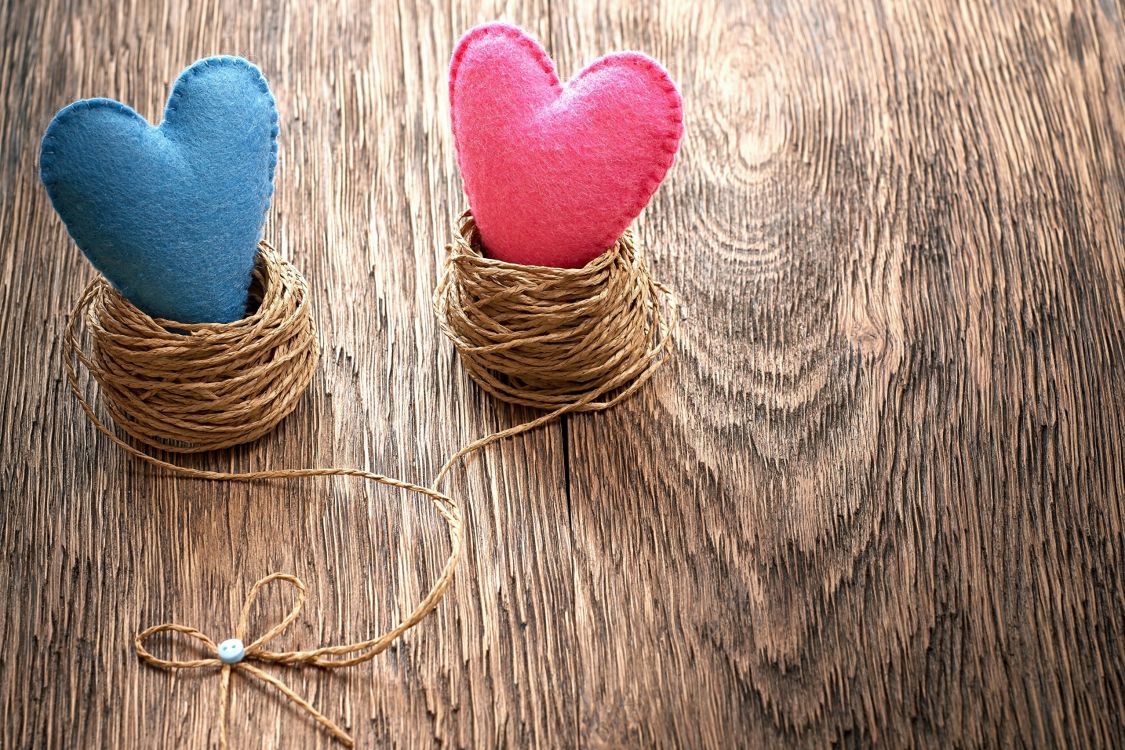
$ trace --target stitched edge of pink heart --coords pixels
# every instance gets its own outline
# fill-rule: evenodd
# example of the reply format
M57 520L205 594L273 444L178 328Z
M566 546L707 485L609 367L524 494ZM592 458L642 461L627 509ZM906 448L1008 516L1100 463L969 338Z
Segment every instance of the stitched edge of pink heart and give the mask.
M669 74L657 61L639 52L626 51L608 54L593 61L567 82L568 86L604 66L621 62L632 64L650 75L666 97L669 108L668 122L672 129L665 137L659 152L662 157L648 177L647 182L641 185L635 198L621 214L610 236L601 240L602 248L595 258L613 245L649 202L674 162L683 132L683 110L682 99ZM449 82L450 114L456 154L459 170L462 164L457 122L456 85L460 66L466 53L473 42L487 35L500 34L518 42L530 52L548 77L551 85L560 96L565 87L561 84L553 60L538 41L520 28L509 24L493 22L477 26L465 33L459 42L451 59Z

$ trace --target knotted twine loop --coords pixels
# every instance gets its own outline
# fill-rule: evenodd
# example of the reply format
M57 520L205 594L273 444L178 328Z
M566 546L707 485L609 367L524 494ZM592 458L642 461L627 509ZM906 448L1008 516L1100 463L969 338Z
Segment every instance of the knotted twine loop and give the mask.
M167 373L151 365L134 370L127 352L145 348L148 337L222 335L226 326L185 324L148 318L99 279L86 288L69 318L65 343L69 387L95 428L130 455L176 474L200 479L244 482L305 477L353 476L427 496L447 525L451 544L447 560L427 594L401 622L383 634L364 641L307 650L270 652L264 646L284 631L300 613L306 586L293 575L275 573L258 580L250 590L234 634L242 641L259 590L277 579L293 584L298 592L297 602L283 620L248 646L243 661L228 666L217 657L189 660L164 659L149 652L144 641L159 633L178 633L193 639L217 656L218 646L198 629L173 622L151 627L135 636L134 650L145 663L164 669L218 668L220 676L218 719L221 748L226 749L231 674L236 670L274 687L346 747L353 747L353 738L280 681L247 661L337 668L353 666L372 659L432 612L448 589L463 550L464 524L462 509L438 488L459 460L493 443L549 424L567 412L606 410L634 393L665 360L680 316L674 295L650 278L630 233L584 269L551 269L507 264L483 258L470 213L465 212L433 299L442 330L453 340L470 375L487 391L504 400L551 410L543 415L468 443L446 460L429 488L368 471L343 468L285 469L235 473L184 467L150 455L114 434L96 413L80 389L76 362L85 366L107 395L107 407L118 426L146 446L188 454L248 442L264 434L291 410L308 384L318 354L308 366L297 332L306 313L314 347L316 338L303 277L262 243L262 302L253 317L275 309L289 311L273 324L260 322L250 339L273 332L274 356L265 354L266 347L253 347L246 368L233 376L239 386L259 395L255 408L242 410L242 417L258 416L239 429L209 431L184 416L205 413L195 402L201 399L212 406L211 419L227 428L237 424L217 403L238 409L243 402L221 396L230 390L204 383L184 387L170 405L176 417L171 421L157 419L142 406L155 395L182 385L183 372ZM266 303L275 282L291 292L296 305ZM85 312L94 355L87 355L80 340L79 323ZM273 388L253 389L251 372L273 379ZM552 377L550 367L534 367L537 356L549 359L558 373ZM140 321L140 328L118 330L118 321ZM475 321L484 328L483 339L467 327ZM138 373L145 375L149 387L137 389ZM593 345L605 361L583 353ZM203 360L225 362L220 350ZM231 371L220 365L214 372L221 379ZM535 320L539 313L553 316L546 324ZM240 337L232 336L226 343L234 349ZM169 347L184 346L184 341L172 338ZM275 358L289 365L274 369Z
M261 298L258 308L245 319L231 324L189 324L149 318L99 278L86 287L69 317L65 335L66 373L70 389L94 427L129 455L178 475L207 480L246 482L307 477L352 476L426 496L448 526L451 545L445 564L427 593L401 622L383 633L362 641L307 650L268 652L262 647L298 617L305 585L288 574L270 574L253 586L243 617L264 585L282 579L298 586L299 605L249 651L256 661L335 668L349 667L371 660L431 613L450 586L463 548L464 521L461 507L437 488L456 462L448 460L430 488L365 470L344 468L289 469L225 472L187 467L153 456L113 433L84 396L78 377L78 364L86 367L103 392L105 405L118 427L142 444L172 452L193 453L247 442L261 436L290 412L312 378L319 350L304 278L266 243L262 243L256 277ZM241 671L273 686L349 748L352 738L274 677L246 663L237 670L221 670L219 715L220 747L226 750L230 672ZM155 657L144 645L145 639L158 632L182 633L210 648L214 643L194 628L170 622L141 631L133 643L138 656L150 665L171 670L216 666L213 659L179 661ZM162 419L150 405L156 401L169 416ZM207 430L209 420L219 427ZM86 320L85 337L80 324Z
M218 668L220 672L219 695L219 708L220 746L227 747L227 719L231 672L238 671L272 686L305 711L330 734L347 747L353 747L353 740L348 734L288 687L284 682L247 662L251 660L267 663L295 664L302 663L319 663L320 657L313 652L271 652L265 649L266 644L284 632L299 615L304 602L306 591L305 584L294 575L275 573L260 580L252 587L243 605L233 636L240 641L245 640L251 612L261 589L273 581L283 581L291 584L297 589L297 599L284 619L248 645L241 660L234 664L226 663L219 658L219 647L211 638L194 628L173 623L168 623L150 627L135 636L134 647L140 658L150 665L171 670L197 668ZM144 644L149 637L166 632L180 633L198 641L214 657L181 660L158 657L150 652ZM339 666L335 662L325 666Z
M433 300L440 326L454 344L469 375L487 392L507 402L563 413L605 410L625 399L643 385L662 364L679 317L679 304L669 290L651 277L630 229L612 247L580 269L520 265L484 257L476 224L468 210L461 217L457 234L447 249L447 260Z

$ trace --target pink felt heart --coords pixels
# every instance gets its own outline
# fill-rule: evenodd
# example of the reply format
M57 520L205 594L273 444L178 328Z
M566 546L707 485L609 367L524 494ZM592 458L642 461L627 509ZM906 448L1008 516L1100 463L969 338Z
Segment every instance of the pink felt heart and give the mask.
M464 187L488 256L520 264L579 268L612 246L648 202L674 160L682 133L682 100L666 71L656 61L636 52L615 53L596 60L563 87L552 62L538 42L514 26L492 23L472 28L459 42L450 66L450 93L452 126Z

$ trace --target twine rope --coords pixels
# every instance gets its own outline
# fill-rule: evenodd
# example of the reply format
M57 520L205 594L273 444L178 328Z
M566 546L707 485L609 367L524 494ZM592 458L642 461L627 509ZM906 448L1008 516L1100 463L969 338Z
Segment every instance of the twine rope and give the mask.
M432 612L450 586L463 549L465 523L461 506L438 489L459 460L496 442L543 426L568 413L606 409L633 394L664 362L679 318L679 306L668 290L650 278L630 233L584 269L550 269L501 263L483 258L470 213L463 215L433 299L442 330L453 340L467 371L485 390L503 400L550 410L542 416L469 442L447 459L429 487L364 470L338 467L224 472L183 466L157 457L119 437L100 418L80 387L78 364L99 384L106 409L119 427L141 445L172 453L200 453L260 438L292 411L315 371L319 347L305 279L266 242L261 244L252 295L259 307L245 319L229 325L185 324L148 317L99 277L86 288L68 318L65 340L67 379L73 394L95 428L128 454L177 475L208 480L246 482L307 477L351 476L427 497L448 526L451 547L441 571L421 601L393 628L366 640L305 650L271 651L265 647L297 620L305 599L306 585L294 575L273 573L257 581L249 591L234 631L240 641L246 638L250 614L262 589L275 581L291 584L297 591L295 603L283 620L248 645L241 660L230 665L219 658L219 646L199 629L176 623L157 624L138 633L132 645L141 661L160 669L219 669L219 748L227 750L231 676L236 671L271 686L346 747L354 746L353 738L280 680L249 662L343 668L371 660ZM167 659L150 652L145 642L161 633L184 635L209 655L199 659ZM83 318L91 345L87 354L80 331ZM507 290L488 280L491 273L503 276ZM536 365L536 355L552 361L554 369ZM484 326L482 336L468 328L475 323ZM600 363L590 351L606 356Z
M107 410L115 423L135 440L152 448L175 453L208 452L255 440L271 431L295 407L317 368L319 345L305 280L293 266L283 261L272 246L262 242L250 289L252 314L231 324L186 324L148 317L100 277L89 285L77 305L91 310L88 320L93 345L90 356L75 348L81 362L98 380ZM75 338L72 324L69 339Z
M228 663L218 657L219 648L213 640L195 628L173 623L167 623L150 627L138 634L134 641L135 650L144 661L154 666L170 670L198 668L216 668L220 670L218 722L221 734L220 745L227 746L226 731L231 672L238 671L274 687L292 702L300 707L328 732L346 747L354 747L353 738L277 678L246 661L253 660L269 663L316 663L314 657L298 662L292 661L293 654L288 652L275 653L266 650L265 645L286 630L299 615L305 599L306 586L299 578L288 574L275 573L258 580L251 589L243 605L233 636L241 642L246 638L250 615L261 589L274 581L289 582L297 591L296 601L284 619L250 644L236 663ZM200 659L167 659L154 655L144 645L148 638L161 632L176 632L196 640L210 653L217 656Z
M487 392L503 401L562 413L606 410L638 390L662 363L679 318L679 303L666 287L652 279L630 229L611 248L579 270L514 264L484 257L473 215L467 211L461 218L433 299L440 326L460 353L465 370Z

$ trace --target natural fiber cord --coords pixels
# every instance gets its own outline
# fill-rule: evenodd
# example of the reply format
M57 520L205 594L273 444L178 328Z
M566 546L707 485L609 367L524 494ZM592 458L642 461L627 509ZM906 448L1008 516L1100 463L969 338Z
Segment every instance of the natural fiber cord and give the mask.
M262 586L280 578L296 585L301 600L283 622L252 643L241 663L223 664L213 641L194 628L174 623L153 626L138 634L133 645L140 659L164 669L220 668L219 715L220 747L226 749L230 674L235 670L275 687L347 747L352 747L351 737L273 676L247 662L251 661L314 665L327 668L349 667L373 658L432 611L450 585L462 549L463 521L461 509L446 495L433 489L359 469L333 468L267 470L236 473L187 468L150 455L111 432L82 393L75 362L83 364L98 383L117 425L145 445L181 452L195 452L247 442L261 436L286 415L306 389L316 364L318 347L304 278L263 242L255 277L261 300L257 310L237 323L191 325L151 319L123 298L100 278L88 286L69 317L65 342L67 375L72 392L95 427L130 455L180 475L209 480L242 481L349 475L427 496L448 525L452 547L445 564L428 593L400 623L376 637L354 643L293 652L268 652L262 647L297 618L305 585L293 576L273 573L255 583L235 631L242 636L248 611ZM216 656L207 659L171 660L154 656L143 644L150 636L171 631L192 637ZM79 337L79 324L85 315L93 354L85 353ZM171 413L161 420L150 404L158 398ZM205 429L208 418L222 427L215 432ZM450 461L439 474L435 487L453 465Z
M153 319L134 306L100 277L89 286L78 305L89 310L87 321L92 340L92 356L77 355L99 383L106 406L116 424L135 439L151 447L178 453L206 452L248 442L265 435L293 410L315 372L319 353L316 329L303 276L265 243L260 250L251 288L252 314L231 324L188 324Z
M149 454L112 432L83 394L76 364L81 363L98 383L112 421L142 445L169 452L194 454L259 439L292 411L315 371L319 347L304 278L264 242L254 282L256 309L243 320L227 325L188 325L149 318L99 278L86 289L71 314L65 339L68 384L95 427L132 456L180 475L208 480L245 481L349 475L426 496L449 527L451 549L441 572L425 596L399 624L374 638L354 643L287 652L270 652L265 647L298 617L306 588L294 575L274 573L253 585L234 629L234 638L245 639L250 611L263 587L277 580L296 587L297 602L281 622L250 643L235 663L224 662L215 641L193 627L167 622L138 633L133 648L150 665L170 670L212 668L220 672L218 720L221 748L228 748L227 721L231 674L235 671L274 687L344 745L352 747L352 737L279 680L250 662L337 668L356 665L376 656L433 610L450 585L463 548L464 522L461 508L438 488L458 460L497 441L548 424L567 412L605 409L632 394L664 361L679 312L667 289L652 281L629 234L586 268L569 270L516 266L482 258L470 214L464 216L434 297L442 329L453 339L471 376L487 391L505 400L551 410L540 417L471 442L445 461L430 488L363 470L343 468L281 469L234 473L184 467ZM210 655L205 658L182 660L160 658L147 649L145 642L158 633L178 633L192 639ZM79 327L84 317L89 353Z
M448 251L444 274L435 293L435 309L442 329L454 343L470 376L486 391L502 400L542 409L577 412L606 409L634 393L661 364L678 317L678 306L669 291L651 278L629 230L611 248L582 268L570 269L513 264L484 257L474 219L468 211L461 218L459 231Z

